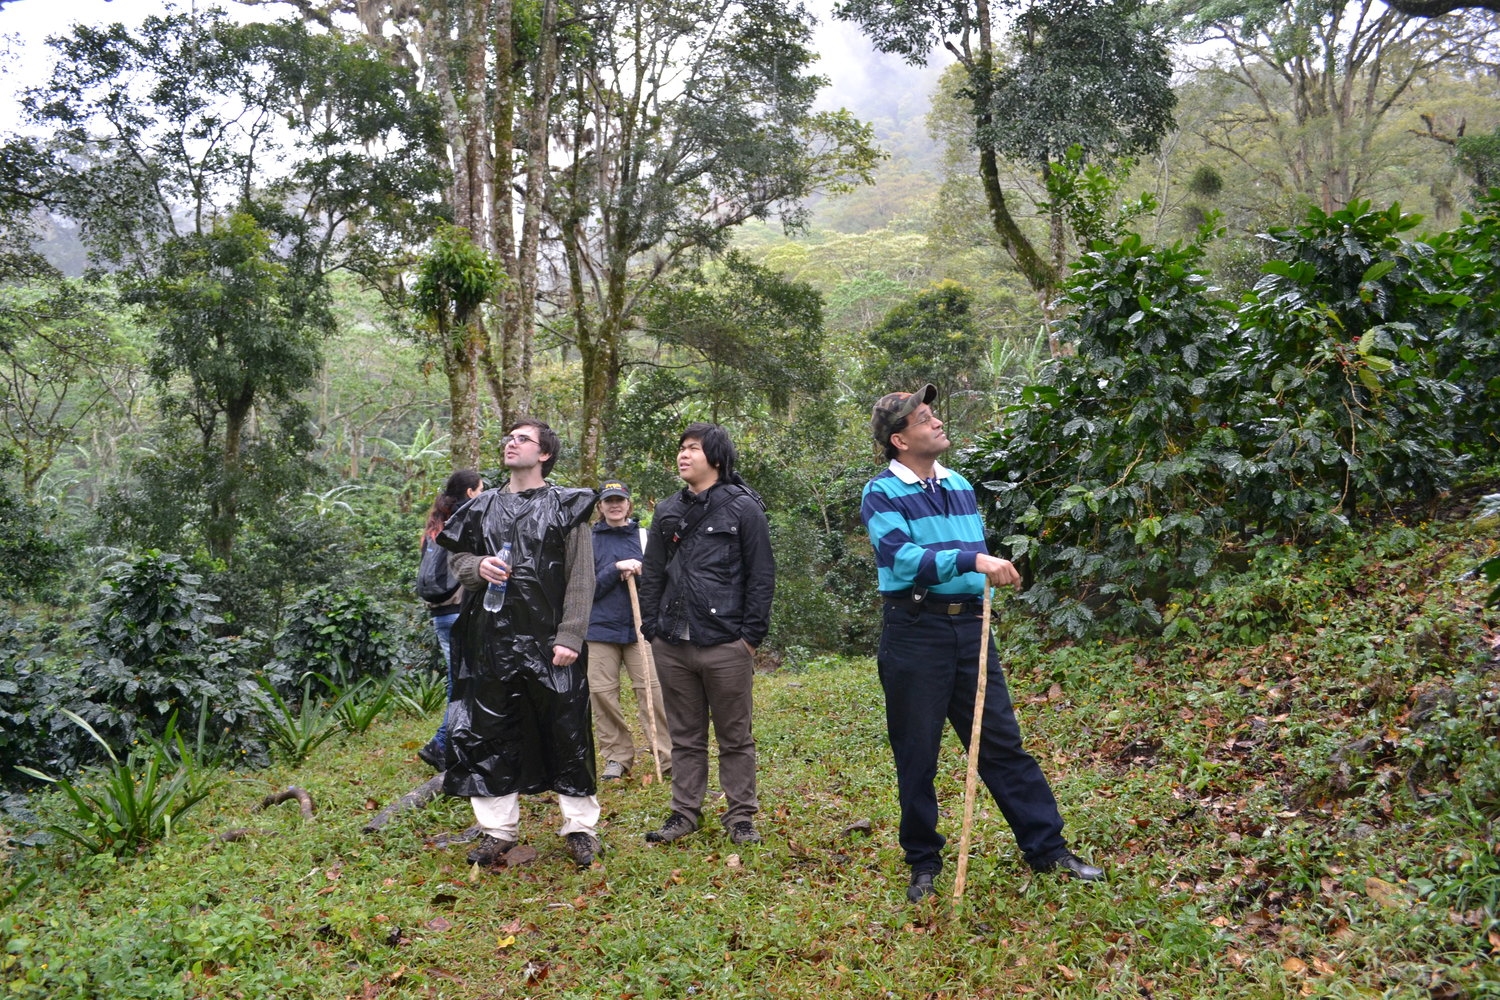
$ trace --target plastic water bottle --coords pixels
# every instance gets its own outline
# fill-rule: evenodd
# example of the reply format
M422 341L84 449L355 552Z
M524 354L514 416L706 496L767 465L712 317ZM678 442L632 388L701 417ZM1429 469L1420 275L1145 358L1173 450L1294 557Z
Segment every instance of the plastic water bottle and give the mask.
M493 613L501 611L504 605L506 594L507 582L489 583L482 603L485 610ZM511 557L511 543L505 542L498 554L499 560L506 564L508 574Z

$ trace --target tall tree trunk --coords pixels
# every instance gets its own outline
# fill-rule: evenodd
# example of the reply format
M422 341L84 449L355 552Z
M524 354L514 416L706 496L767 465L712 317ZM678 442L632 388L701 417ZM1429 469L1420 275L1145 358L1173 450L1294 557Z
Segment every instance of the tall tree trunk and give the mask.
M450 422L450 454L455 468L477 468L480 463L480 417L478 368L479 338L469 324L457 331L441 331L440 335L444 341L451 413Z
M492 10L494 67L493 102L490 118L493 131L493 154L490 183L492 203L490 213L491 242L507 276L512 279L501 293L496 328L499 332L498 343L492 342L481 359L494 405L503 424L509 422L519 411L512 398L520 383L502 374L518 337L522 301L516 279L519 273L514 222L515 123L517 108L515 77L516 65L513 24L513 0L493 0Z
M522 229L515 274L517 293L513 317L507 317L503 376L508 384L509 402L515 412L503 415L506 423L529 411L531 404L532 347L538 282L540 232L544 208L552 101L558 69L556 0L542 0L540 48L533 76L534 84L525 137L526 175L522 206Z
M237 527L238 493L242 476L241 458L246 430L253 411L253 393L249 393L231 402L225 409L225 431L221 463L222 482L211 508L210 523L205 526L205 539L214 558L227 562L231 559Z
M462 166L466 179L467 201L455 205L463 226L469 230L472 239L483 248L491 250L487 220L488 189L493 170L488 115L487 78L490 0L466 0L459 43L464 56L464 96L462 126L465 154Z
M1020 228L1011 213L1000 181L997 155L993 146L980 141L980 177L990 214L992 227L1001 241L1002 246L1034 290L1049 298L1057 283L1057 273L1038 252ZM977 134L983 135L992 122L993 52L988 4L982 2L978 4L980 40L980 52L970 70Z
M598 324L593 323L588 314L588 298L585 292L583 276L585 264L578 237L581 219L571 218L562 222L564 252L570 286L570 295L576 342L580 353L582 373L582 430L579 445L579 475L582 482L593 482L599 478L599 462L604 442L604 429L611 382L609 375L617 365L617 354L609 349L609 339L605 329L610 316L601 316Z

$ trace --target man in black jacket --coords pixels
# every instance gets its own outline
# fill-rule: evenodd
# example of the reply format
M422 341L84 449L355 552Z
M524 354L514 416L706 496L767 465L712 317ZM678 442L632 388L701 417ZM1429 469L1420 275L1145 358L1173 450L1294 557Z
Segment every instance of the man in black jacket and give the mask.
M700 826L708 774L708 728L711 720L719 748L719 778L728 805L722 821L735 845L760 842L752 820L758 809L756 790L756 750L752 732L753 652L768 633L775 571L763 501L734 470L736 452L726 430L715 424L693 423L680 435L678 469L686 488L658 504L649 532L640 586L644 635L651 640L672 744L673 771L671 813L661 827L645 835L650 843L670 842L695 831Z

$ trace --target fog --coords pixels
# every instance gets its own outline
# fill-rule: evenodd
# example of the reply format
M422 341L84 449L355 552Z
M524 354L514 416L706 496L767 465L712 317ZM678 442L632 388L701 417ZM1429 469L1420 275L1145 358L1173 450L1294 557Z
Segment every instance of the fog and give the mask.
M876 52L853 25L832 18L833 0L811 0L806 6L818 20L813 48L819 53L818 72L831 81L818 100L819 109L847 108L859 117L899 123L914 114L923 115L940 69L950 61L944 52L935 53L935 63L927 67L910 67L897 57ZM171 4L156 0L11 0L0 0L0 107L0 128L11 130L19 125L17 101L21 89L44 81L50 65L46 37L65 32L73 24L138 23L146 17L176 9L206 8L214 5L208 2ZM224 6L243 19L267 20L296 13L290 6L246 6L227 2Z

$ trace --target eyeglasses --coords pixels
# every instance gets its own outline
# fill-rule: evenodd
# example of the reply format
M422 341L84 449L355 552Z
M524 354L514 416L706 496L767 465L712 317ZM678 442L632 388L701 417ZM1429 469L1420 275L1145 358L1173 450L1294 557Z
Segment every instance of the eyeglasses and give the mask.
M501 439L502 446L507 446L512 443L523 444L534 444L538 443L537 439L525 435L517 434L515 435L507 435Z

